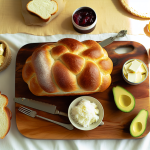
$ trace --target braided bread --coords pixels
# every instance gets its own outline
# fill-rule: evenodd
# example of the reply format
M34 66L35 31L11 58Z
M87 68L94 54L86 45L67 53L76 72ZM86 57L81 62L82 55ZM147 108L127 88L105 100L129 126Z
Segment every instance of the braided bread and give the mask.
M108 88L111 82L111 78L110 74L111 74L113 68L113 64L111 60L108 56L106 50L101 47L98 43L92 40L88 40L81 42L74 39L68 38L59 40L56 44L46 44L42 46L35 50L31 56L27 59L22 71L23 80L27 83L30 90L34 95L41 96L59 96L76 95L91 94L95 92L102 92Z

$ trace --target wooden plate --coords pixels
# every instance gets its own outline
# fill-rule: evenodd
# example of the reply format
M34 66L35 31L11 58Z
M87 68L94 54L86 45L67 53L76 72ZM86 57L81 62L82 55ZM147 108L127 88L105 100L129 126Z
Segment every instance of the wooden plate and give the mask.
M42 120L38 118L32 118L23 114L18 111L19 104L15 103L16 115L16 121L17 127L20 133L26 137L30 138L39 139L130 139L134 138L130 135L129 128L131 122L141 109L145 109L150 111L149 98L149 75L144 82L138 85L130 85L124 81L121 70L123 65L125 61L132 58L136 58L142 60L148 67L148 57L147 52L144 46L139 43L130 41L116 41L104 48L107 50L109 56L112 60L114 66L112 74L112 82L110 86L105 92L92 94L90 96L97 98L103 106L104 110L104 125L100 126L93 130L89 131L82 131L75 129L71 131L53 123ZM32 43L24 46L20 49L17 55L16 62L15 90L15 97L24 97L33 99L39 101L41 101L56 105L59 110L67 113L69 105L77 96L55 97L38 97L32 94L29 90L27 84L23 81L22 76L22 69L24 64L26 60L33 52L38 46L45 44L46 43ZM133 94L136 100L136 104L134 110L129 113L125 113L118 110L115 104L112 91L112 87L117 86L115 85L119 85L125 88ZM69 122L68 118L62 116L49 114L38 110L36 110L39 115L58 121L66 123L70 123ZM117 47L128 46L133 48L134 50L131 52L123 54L118 54L114 51ZM144 133L139 138L146 136L150 130L150 114L149 116L146 129Z

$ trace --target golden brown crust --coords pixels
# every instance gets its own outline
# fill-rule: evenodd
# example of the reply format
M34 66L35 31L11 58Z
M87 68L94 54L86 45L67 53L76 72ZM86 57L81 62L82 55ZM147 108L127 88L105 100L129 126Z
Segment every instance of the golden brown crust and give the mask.
M11 121L10 121L12 117L12 114L9 108L7 107L8 103L8 97L6 95L2 94L1 93L0 91L0 96L4 97L6 101L3 107L4 114L5 112L7 117L6 120L7 118L7 129L5 133L1 138L0 136L0 139L2 139L6 136L10 129L11 123ZM0 129L0 130L4 130L2 129Z
M65 46L61 45L59 45L57 46L52 48L51 52L51 56L55 59L56 59L60 56L68 51L68 50Z
M58 3L54 0L51 1L55 1L57 5L57 9L54 13L50 14L53 15L57 13L58 9Z
M99 92L103 92L104 91L110 86L111 82L111 78L110 74L106 74L108 75L103 76L102 80L102 84L101 84Z
M80 87L81 87L86 91L93 91L97 90L100 85L101 80L100 82L101 77L100 72L100 71L96 64L92 62L88 61L85 66L85 67L81 73L77 78L78 83Z
M3 139L8 133L10 129L11 123L11 121L10 121L12 117L12 114L9 108L7 107L5 107L4 110L7 115L8 125L8 126L7 130L5 134L2 138Z
M111 74L113 68L113 64L110 58L106 57L108 58L102 59L99 61L98 60L98 65L101 71L102 71L107 74L107 73L110 74Z
M69 38L65 38L60 40L59 39L58 44L64 45L70 52L75 53L73 52L78 52L84 50L86 48L85 45L84 45L80 42L74 39Z
M80 73L84 66L85 60L80 56L74 54L68 53L64 53L66 54L63 54L60 58L63 63L64 63L67 68L75 74L76 74Z
M56 83L60 89L66 92L68 92L75 91L77 88L76 79L75 75L70 72L65 65L64 66L61 62L57 61L55 61L57 62L53 65L52 70L53 75Z
M112 61L108 56L106 51L96 42L91 40L83 41L85 42L80 42L74 39L66 38L59 41L52 46L48 44L38 48L33 53L31 57L27 59L22 71L22 75L24 80L28 85L31 92L36 95L41 96L59 96L74 95L91 94L95 92L100 92L106 90L109 86L111 82L111 77L110 75L112 71L113 65Z
M81 42L86 45L87 49L83 51L81 55L84 57L88 58L89 59L94 60L99 59L104 56L104 51L102 47L95 41L90 40L86 40L86 41Z
M32 77L34 78L31 78L29 86L30 91L35 95L40 95L38 94L43 92L43 90L38 83L36 76Z
M7 109L10 120L12 119L12 114L11 110L7 107L4 107Z

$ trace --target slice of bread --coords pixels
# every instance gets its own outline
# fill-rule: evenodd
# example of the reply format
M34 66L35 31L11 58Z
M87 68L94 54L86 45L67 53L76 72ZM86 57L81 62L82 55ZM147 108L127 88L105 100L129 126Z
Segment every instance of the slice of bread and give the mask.
M27 10L30 12L35 14L41 18L46 22L50 20L51 16L55 14L58 10L58 5L56 1L52 0L34 0L30 1L27 5Z
M1 91L0 93L0 139L3 139L5 137L9 130L10 129L11 121L10 121L12 116L11 112L7 106L8 102L8 99L6 95L1 94Z

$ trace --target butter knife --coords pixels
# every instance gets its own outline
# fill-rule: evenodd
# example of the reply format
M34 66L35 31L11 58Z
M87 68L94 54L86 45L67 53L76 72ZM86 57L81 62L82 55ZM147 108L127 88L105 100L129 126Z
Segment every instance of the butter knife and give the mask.
M127 34L127 30L121 30L116 36L112 37L109 38L99 43L101 46L102 47L104 47L112 43L115 39L119 37L123 37Z
M56 107L57 106L53 105L47 103L41 102L26 98L14 98L14 100L15 102L29 107L34 108L38 110L40 110L48 113L62 115L63 116L67 116L68 118L68 114L60 111L56 109Z

